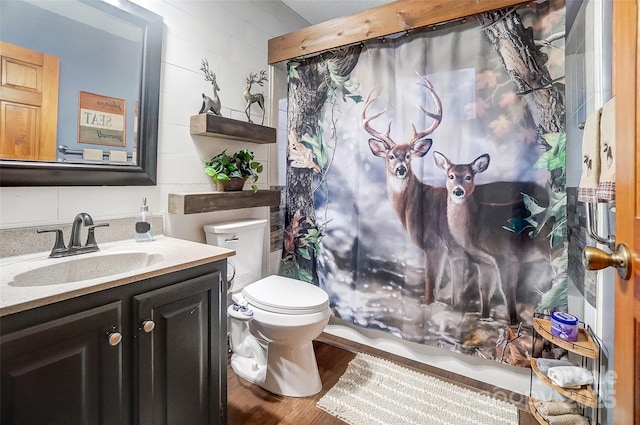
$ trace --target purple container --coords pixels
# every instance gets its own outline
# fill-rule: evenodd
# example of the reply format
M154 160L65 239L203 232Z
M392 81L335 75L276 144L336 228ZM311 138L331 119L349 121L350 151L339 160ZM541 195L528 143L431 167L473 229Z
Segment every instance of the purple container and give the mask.
M560 312L552 312L551 317L551 334L559 338L571 342L577 341L578 336L578 318L568 313Z

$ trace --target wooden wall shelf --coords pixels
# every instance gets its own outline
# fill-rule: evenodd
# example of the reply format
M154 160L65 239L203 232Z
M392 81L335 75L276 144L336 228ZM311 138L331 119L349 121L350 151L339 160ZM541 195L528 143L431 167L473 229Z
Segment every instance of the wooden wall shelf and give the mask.
M244 191L230 192L176 193L169 194L169 205L168 212L172 214L191 214L265 206L276 206L280 205L280 190L260 190L255 193L249 190Z
M224 138L262 144L276 143L276 129L271 127L255 124L204 113L191 116L190 121L190 133L193 135L200 135Z

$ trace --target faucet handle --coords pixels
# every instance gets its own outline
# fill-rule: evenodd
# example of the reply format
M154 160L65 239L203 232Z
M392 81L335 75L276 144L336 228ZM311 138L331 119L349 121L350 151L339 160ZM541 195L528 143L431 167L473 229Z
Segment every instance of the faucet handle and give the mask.
M50 257L55 257L60 255L58 254L66 250L66 247L63 240L63 231L60 229L37 229L38 234L44 233L55 232L56 236L53 248L51 252Z
M95 239L94 229L98 227L108 227L110 223L103 223L99 224L93 224L89 226L87 226L88 228L87 240L86 241L85 246L96 246L97 248L97 243Z

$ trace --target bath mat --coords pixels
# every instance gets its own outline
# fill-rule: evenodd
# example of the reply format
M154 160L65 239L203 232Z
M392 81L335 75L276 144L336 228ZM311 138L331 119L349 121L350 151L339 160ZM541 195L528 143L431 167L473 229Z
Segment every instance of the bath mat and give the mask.
M338 381L317 403L317 407L338 418L352 425L434 424L451 425L518 425L518 409L513 405L411 370L382 359L365 354L359 353L349 364L345 372Z

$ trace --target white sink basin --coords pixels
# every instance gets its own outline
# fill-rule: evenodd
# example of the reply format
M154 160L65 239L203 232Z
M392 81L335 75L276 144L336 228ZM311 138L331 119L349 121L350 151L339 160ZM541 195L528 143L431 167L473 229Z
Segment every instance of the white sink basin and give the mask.
M51 259L51 263L40 261L28 270L14 274L12 281L7 282L10 286L25 287L55 285L106 277L122 273L126 273L158 263L164 259L163 254L137 251L126 252L83 254L78 256L68 257L58 260Z
M0 258L0 317L29 309L120 286L224 259L234 254L234 251L219 247L158 235L152 242L138 243L128 240L105 243L100 245L100 251L61 258L49 258L49 252L41 252L17 256Z

